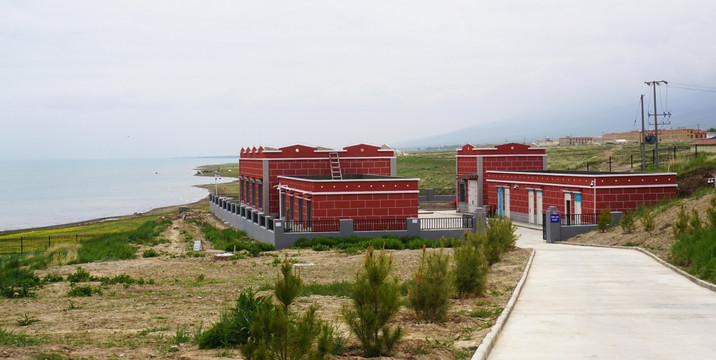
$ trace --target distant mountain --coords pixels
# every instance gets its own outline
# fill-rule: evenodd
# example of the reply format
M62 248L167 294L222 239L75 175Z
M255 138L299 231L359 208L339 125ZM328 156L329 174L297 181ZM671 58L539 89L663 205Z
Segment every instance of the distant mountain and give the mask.
M474 144L514 142L530 142L547 137L555 139L566 136L599 136L604 133L641 130L641 115L637 103L626 106L616 106L605 109L585 109L528 115L468 127L432 136L405 141L392 144L395 148L411 149L433 147L442 147L448 145L470 143ZM716 126L716 93L692 93L686 96L669 101L667 110L672 113L671 124L664 127L668 128L686 127L706 129ZM653 111L653 104L645 104L645 114ZM646 119L645 121L647 128L653 128ZM658 111L663 111L659 105Z

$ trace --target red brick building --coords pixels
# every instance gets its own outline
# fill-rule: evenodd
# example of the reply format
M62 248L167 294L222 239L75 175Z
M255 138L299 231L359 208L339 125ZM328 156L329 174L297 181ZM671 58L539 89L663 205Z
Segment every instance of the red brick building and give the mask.
M414 179L367 175L345 175L342 180L335 180L327 176L303 176L299 177L279 176L280 217L290 221L308 221L319 222L323 220L337 220L344 219L363 220L394 219L399 226L404 227L406 218L418 218L418 179Z
M457 203L459 211L471 212L480 206L490 203L490 196L495 196L484 191L487 185L487 172L493 170L544 170L547 166L547 156L544 148L534 148L527 145L513 143L509 143L493 147L477 148L469 143L457 151L456 162L457 184L458 196Z
M394 177L396 173L396 157L393 149L364 144L353 145L337 150L296 144L276 149L272 148L242 148L239 160L240 203L276 218L290 213L284 211L289 204L289 199L296 199L293 206L292 219L304 218L305 220L327 217L328 203L318 204L313 198L313 193L323 192L314 186L330 186L353 187L360 183L370 183L374 185L383 180L374 179L368 180L368 176L385 177ZM356 200L352 198L358 195L366 195L353 193L343 194L351 201L366 201L366 199ZM417 215L417 180L415 189L415 215ZM330 216L343 217L343 209L339 215L335 209ZM289 195L284 197L283 207L280 206L280 194ZM366 216L367 210L363 209L358 216ZM330 195L322 194L321 199ZM346 214L354 212L346 210ZM405 183L404 179L397 182Z
M478 206L486 207L495 214L507 216L521 222L542 224L542 215L549 206L556 206L562 214L578 215L598 213L608 206L613 211L635 210L640 204L652 205L666 198L676 197L676 173L623 173L560 171L546 171L547 157L544 149L511 143L488 148L476 148L469 143L457 151L457 166L458 210L472 212Z
M659 202L664 198L675 198L677 186L675 173L624 173L561 171L487 171L487 193L492 195L486 204L498 214L510 217L521 222L542 224L542 215L550 205L557 207L561 214L568 215L597 214L608 206L613 211L635 210L640 204L651 205Z

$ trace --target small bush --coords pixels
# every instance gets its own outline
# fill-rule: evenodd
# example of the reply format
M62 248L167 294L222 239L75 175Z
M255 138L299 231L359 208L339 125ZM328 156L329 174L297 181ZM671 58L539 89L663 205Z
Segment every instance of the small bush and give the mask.
M455 247L454 254L455 263L453 272L454 274L455 287L459 296L463 297L472 296L482 296L487 286L487 278L489 270L489 266L484 253L484 244L487 240L486 235L478 233L465 233L465 240Z
M61 275L55 274L50 273L45 276L42 281L45 283L49 283L60 282L64 280L64 279Z
M629 209L627 209L620 221L620 225L622 228L623 233L628 234L634 232L635 228L635 222L633 212Z
M716 228L716 196L713 196L710 201L710 206L711 207L706 210L707 214L707 218L709 222L709 226L712 228Z
M689 230L689 222L690 218L688 214L683 206L681 206L678 214L677 221L673 223L672 227L672 231L674 236L677 240L683 235L687 234Z
M692 209L692 213L691 217L689 221L689 232L692 233L696 232L702 229L703 225L698 212L696 209Z
M648 209L642 205L641 204L641 209L640 211L642 214L640 221L645 232L651 233L655 228L656 224L655 223L655 218L653 212Z
M20 326L28 326L36 322L37 322L41 321L34 317L30 317L26 312L20 319L16 320L17 325Z
M26 268L21 268L19 258L15 257L0 259L0 297L11 298L26 298L35 296L34 290L41 285L40 279L30 270Z
M438 252L432 252L428 254L424 248L421 259L418 271L414 273L414 277L408 284L408 299L410 306L415 312L417 317L422 320L433 322L442 322L446 320L449 306L449 300L452 296L453 290L452 273L450 270L449 255L443 253L443 248Z
M70 291L68 292L67 296L72 297L87 297L92 296L92 294L102 295L102 291L99 287L93 288L89 285L85 285L83 286L77 286L71 287Z
M156 257L160 254L153 249L148 249L143 252L143 257L146 258Z
M89 272L85 271L82 267L77 267L75 273L68 274L67 276L67 280L72 283L86 282L91 281L97 280L97 278L91 276Z
M270 297L266 296L259 297L254 290L249 288L242 291L236 301L236 305L232 308L223 311L219 321L199 336L197 342L200 349L217 348L230 348L240 344L245 344L249 336L250 327L255 315L259 308L266 302L270 302Z
M356 281L351 295L352 305L343 307L342 312L343 317L351 330L359 339L364 357L372 357L389 355L394 347L403 335L402 329L399 325L392 329L386 324L393 318L400 308L400 292L398 279L388 280L388 276L392 268L392 258L383 251L376 256L372 246L367 249L364 266L356 275Z
M611 216L611 211L608 205L607 207L600 212L598 216L598 230L603 233L606 232L610 229L612 221Z

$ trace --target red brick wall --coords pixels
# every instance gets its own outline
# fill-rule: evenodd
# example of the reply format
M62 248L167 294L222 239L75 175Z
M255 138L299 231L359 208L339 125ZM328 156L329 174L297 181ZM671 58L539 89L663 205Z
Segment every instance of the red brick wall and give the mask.
M413 218L418 216L418 193L403 194L399 193L383 194L368 194L347 194L325 195L313 195L312 200L313 220L346 219L378 219Z
M635 210L640 204L651 205L658 203L665 197L672 198L676 196L676 180L674 174L658 174L644 175L636 174L628 176L613 175L584 176L564 174L539 174L529 173L525 174L487 173L486 178L500 182L488 182L487 191L490 197L488 203L493 209L497 208L497 186L510 186L510 204L511 212L528 213L528 188L543 189L543 212L550 206L555 206L564 214L564 203L565 192L580 192L582 196L582 213L589 214L594 212L594 203L595 191L590 185L593 180L597 179L596 198L596 213L600 212L607 206L614 211ZM518 189L514 189L514 185L518 185Z

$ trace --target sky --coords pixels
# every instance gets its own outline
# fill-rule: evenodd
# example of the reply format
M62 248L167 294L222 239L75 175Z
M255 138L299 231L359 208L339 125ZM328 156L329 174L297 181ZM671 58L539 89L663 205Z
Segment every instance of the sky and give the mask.
M117 158L236 155L242 147L263 145L277 147L297 143L338 148L357 143L388 144L535 113L565 112L570 109L593 110L635 103L648 89L643 81L666 79L672 83L716 87L716 21L716 4L713 0L649 1L509 1L350 1L0 1L0 159L61 158Z

